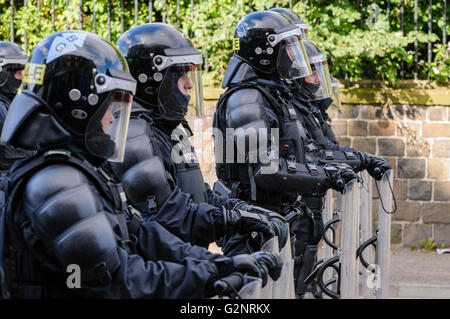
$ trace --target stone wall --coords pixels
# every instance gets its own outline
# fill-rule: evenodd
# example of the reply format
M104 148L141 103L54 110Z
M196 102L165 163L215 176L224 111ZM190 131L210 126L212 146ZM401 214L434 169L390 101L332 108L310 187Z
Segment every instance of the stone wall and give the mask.
M393 187L398 206L398 210L392 219L392 244L399 244L407 246L420 246L422 240L433 238L436 244L450 246L450 110L449 106L395 104L393 108L399 122L396 123L390 113L385 116L378 101L372 99L358 98L368 104L354 104L357 97L354 92L346 97L345 93L340 95L344 103L340 111L331 108L329 113L332 118L332 125L341 145L351 146L359 150L387 157L392 164L395 171ZM201 146L195 145L205 179L211 186L216 179L213 158L213 141L210 135L210 131L216 100L221 90L210 92L206 91L205 115L202 123L205 131ZM373 215L376 222L379 201L375 186L373 185ZM445 98L437 101L444 101L443 105L450 104L448 88L439 94ZM427 100L436 103L436 96L432 90L428 90ZM409 127L407 129L401 128L398 124Z
M439 106L419 106L407 107L395 104L394 108L400 121L398 126L390 114L385 117L380 106L368 105L344 105L341 110L330 110L333 129L339 139L340 145L351 146L359 150L387 157L394 168L394 192L398 207L398 211L393 215L392 224L392 244L402 244L408 246L420 246L420 242L432 237L438 245L442 244L450 245L450 115L449 107ZM375 186L373 188L373 213L375 218L378 211L379 201ZM408 130L402 129L401 125L408 126Z

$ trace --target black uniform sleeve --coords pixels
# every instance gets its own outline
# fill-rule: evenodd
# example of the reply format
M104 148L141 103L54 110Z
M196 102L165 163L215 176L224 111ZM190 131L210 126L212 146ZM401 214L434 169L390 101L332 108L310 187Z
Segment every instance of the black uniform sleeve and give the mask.
M158 210L155 214L149 216L144 222L149 221L156 221L169 231L184 241L189 242L194 245L198 245L204 247L208 247L210 243L214 241L223 234L223 218L221 209L206 203L196 203L192 200L191 195L183 192L177 186L164 204Z
M187 257L195 258L197 259L214 261L219 256L211 253L208 250L202 247L193 245L183 241L171 233L154 220L150 222L144 223L140 227L138 245L139 256L140 255L146 259L154 261L161 260L173 262L177 262Z
M207 247L210 243L215 241L221 228L220 223L223 219L221 211L215 207L205 203L196 204L189 194L183 192L172 183L171 168L166 166L167 160L163 157L164 152L161 148L155 133L147 122L141 119L132 119L130 123L127 138L127 143L124 162L120 163L111 163L110 168L123 184L125 193L129 202L140 211L144 218L144 222L151 220L156 221L179 238L192 244Z
M76 264L81 268L82 288L75 290L84 297L111 298L197 298L205 296L207 287L216 276L217 268L211 261L184 256L178 252L180 258L177 262L148 260L136 254L129 254L118 245L116 229L118 223L115 216L103 205L95 189L81 172L70 166L60 165L53 165L43 169L30 178L26 185L24 199L24 211L29 224L24 234L26 242L33 254L47 260L55 260L57 266L49 266L53 263L42 261L41 265L53 272L63 280L66 267L71 264ZM195 257L203 256L198 253Z

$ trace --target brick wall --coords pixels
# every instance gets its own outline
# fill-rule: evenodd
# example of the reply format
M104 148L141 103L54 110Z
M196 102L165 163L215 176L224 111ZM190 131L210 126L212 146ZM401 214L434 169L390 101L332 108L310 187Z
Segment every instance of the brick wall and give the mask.
M387 157L395 170L394 181L394 191L399 211L392 218L392 244L402 244L408 246L420 246L420 241L433 238L437 244L450 245L450 113L449 107L437 106L415 106L408 108L396 104L394 108L402 124L410 127L409 131L399 128L393 120L392 116L388 115L388 120L383 116L381 107L372 105L354 105L348 104L343 106L340 112L336 110L330 110L330 114L334 131L338 137L341 145L351 146L359 150ZM374 186L373 211L375 218L378 211L379 200ZM415 140L410 139L413 134L417 136Z
M340 112L335 109L330 110L330 114L334 131L342 145L348 145L360 150L387 157L395 169L394 184L394 192L397 200L398 210L392 220L392 244L402 244L408 246L420 246L420 241L433 238L437 244L450 245L450 108L445 106L413 106L414 113L400 105L394 105L397 115L403 124L407 124L411 131L407 132L397 127L391 116L387 121L383 115L381 107L375 105L361 104L344 104ZM211 186L216 179L213 150L213 141L209 133L205 133L203 139L201 147L195 144L205 179ZM210 100L205 105L205 115L203 121L204 130L210 130L216 101ZM379 201L375 186L373 186L373 216L376 221ZM410 139L411 133L416 134L423 143L415 146Z

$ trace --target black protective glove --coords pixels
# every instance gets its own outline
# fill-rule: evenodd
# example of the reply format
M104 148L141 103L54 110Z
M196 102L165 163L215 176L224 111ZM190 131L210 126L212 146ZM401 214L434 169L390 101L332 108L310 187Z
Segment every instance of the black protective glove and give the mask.
M235 208L241 209L252 213L261 214L267 217L269 222L270 227L274 233L278 238L280 251L285 245L287 241L289 234L289 225L283 216L277 213L267 209L257 206L251 205L242 201L236 204Z
M392 169L392 167L388 160L383 157L376 156L368 153L361 153L361 155L364 161L364 166L367 170L370 175L377 180L381 180L382 177L385 172L391 169Z
M251 275L263 279L263 286L266 286L269 274L275 281L279 277L281 272L282 262L279 256L269 252L256 252L251 255L245 254L238 255L230 258L226 257L222 259L215 261L215 265L217 266L219 279L225 277L234 272L238 272Z
M343 192L345 185L349 182L354 179L359 180L359 176L355 173L351 167L345 164L327 164L323 167L329 178L328 183L329 187L339 192Z
M270 225L268 218L264 215L250 212L237 208L227 210L223 207L223 225L226 235L231 235L235 233L239 234L244 235L248 234L254 231L262 233L265 238L272 238L275 234Z
M266 267L267 267L268 273L273 280L277 280L280 277L282 269L283 263L279 255L268 252L259 251L251 254L256 260Z

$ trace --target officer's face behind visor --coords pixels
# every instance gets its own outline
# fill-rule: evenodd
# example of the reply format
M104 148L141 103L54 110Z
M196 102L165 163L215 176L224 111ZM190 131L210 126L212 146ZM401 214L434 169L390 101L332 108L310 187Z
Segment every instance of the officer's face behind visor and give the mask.
M305 86L315 87L315 92L311 92L311 96L308 97L312 100L320 100L331 97L332 93L331 80L325 54L321 54L310 58L311 67L312 71L312 75L307 76L304 78Z
M159 59L163 62L155 63L159 71L165 73L161 83L158 94L158 106L161 114L171 119L183 121L188 111L188 107L192 108L197 117L202 117L203 107L202 79L201 72L202 56L200 52L192 48L192 51L196 54L178 55L157 56L153 59Z
M280 51L277 60L277 68L279 73L282 78L289 80L293 80L297 79L302 78L311 74L311 70L305 48L300 35L300 29L297 29L299 34L290 36L281 40L280 47Z
M103 115L100 122L102 131L110 142L107 144L108 150L107 154L109 155L108 160L116 162L122 162L124 157L129 120L131 112L132 99L133 97L131 93L123 91L114 92L106 110ZM87 140L87 145L91 145L90 150L95 153L95 144L91 143ZM95 141L95 133L90 135L91 141ZM100 133L97 137L98 139L103 135ZM102 154L105 150L101 150Z

